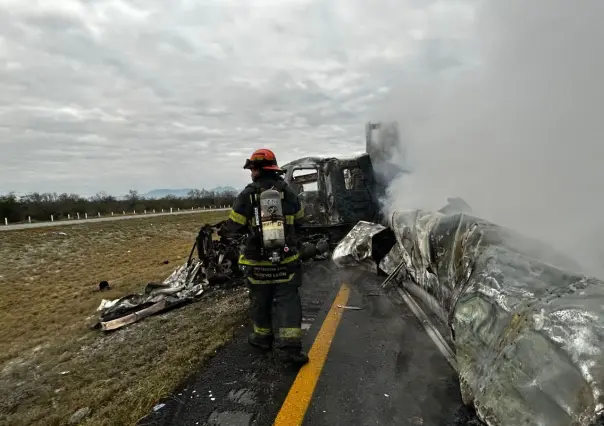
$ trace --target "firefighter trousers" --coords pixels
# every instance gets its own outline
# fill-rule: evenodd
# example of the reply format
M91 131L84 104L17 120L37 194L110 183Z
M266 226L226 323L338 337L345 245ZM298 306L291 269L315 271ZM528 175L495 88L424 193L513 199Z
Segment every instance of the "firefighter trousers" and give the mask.
M302 333L301 327L302 319L302 309L299 289L301 282L300 274L296 273L290 282L275 284L255 284L249 283L251 304L251 319L253 323L255 335L267 342L274 342L275 349L290 352L300 352Z

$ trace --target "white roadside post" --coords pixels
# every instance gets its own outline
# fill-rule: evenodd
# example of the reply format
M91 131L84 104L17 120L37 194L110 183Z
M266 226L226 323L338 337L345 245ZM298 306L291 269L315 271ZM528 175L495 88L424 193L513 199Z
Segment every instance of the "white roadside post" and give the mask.
M101 213L99 211L98 213L98 217L100 218L101 217Z
M68 212L67 219L70 220L71 218L71 217L69 213Z
M173 209L171 206L170 211L170 213L173 213Z
M55 221L54 220L54 218L52 214L50 217L51 222Z
M78 211L77 216L78 221L80 218L80 214Z
M114 212L111 212L111 216L114 216Z
M133 214L135 215L136 214L136 210L133 210Z
M88 219L88 215L89 214L85 213L85 219Z
M5 226L8 226L8 219L6 218L4 218Z
M28 222L31 223L31 216L28 216Z

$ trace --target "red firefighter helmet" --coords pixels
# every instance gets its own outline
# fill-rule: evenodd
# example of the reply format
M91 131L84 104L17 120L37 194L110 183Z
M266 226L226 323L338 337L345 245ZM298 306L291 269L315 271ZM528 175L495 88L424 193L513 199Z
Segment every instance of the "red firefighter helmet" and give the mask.
M271 150L267 149L258 149L253 153L249 159L247 159L243 169L249 169L256 168L270 171L283 172L278 165L275 154Z

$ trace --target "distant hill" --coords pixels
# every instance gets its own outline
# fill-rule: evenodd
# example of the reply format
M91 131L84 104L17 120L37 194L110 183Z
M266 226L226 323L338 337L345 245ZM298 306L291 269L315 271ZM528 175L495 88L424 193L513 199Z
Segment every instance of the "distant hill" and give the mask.
M155 189L148 192L149 193L142 194L143 197L148 198L160 198L165 197L171 195L177 197L186 197L188 193L195 189L189 188L181 188L179 189ZM238 192L235 188L228 186L223 187L218 187L208 190L220 194L231 191Z
M212 191L216 193L221 194L227 192L234 192L238 193L240 191L230 186L225 186L223 187L217 187L211 190Z
M146 198L161 198L170 195L178 197L184 197L193 189L188 189L156 189L152 190L147 193L141 195Z

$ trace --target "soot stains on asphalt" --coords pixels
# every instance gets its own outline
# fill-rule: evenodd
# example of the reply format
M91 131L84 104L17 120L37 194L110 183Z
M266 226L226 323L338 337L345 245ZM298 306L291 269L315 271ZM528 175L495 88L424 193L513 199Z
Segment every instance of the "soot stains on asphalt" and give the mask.
M165 405L162 409L152 413L139 422L140 426L213 425L271 425L290 386L295 378L297 371L286 367L275 361L271 353L265 353L250 347L247 343L247 335L250 330L242 327L236 334L233 341L220 350L217 356L207 363L199 373L190 378L178 389L162 401Z

